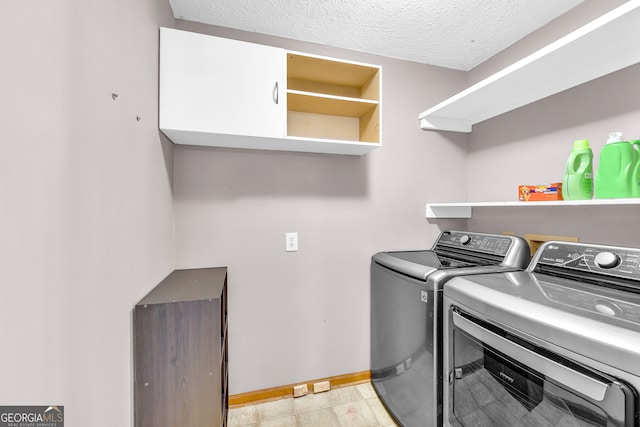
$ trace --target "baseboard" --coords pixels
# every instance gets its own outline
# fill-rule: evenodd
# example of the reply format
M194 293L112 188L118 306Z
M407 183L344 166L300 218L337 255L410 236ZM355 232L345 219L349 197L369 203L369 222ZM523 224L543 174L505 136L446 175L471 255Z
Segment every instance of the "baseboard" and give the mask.
M255 403L284 398L293 397L293 386L301 384L307 384L309 390L313 390L313 384L322 381L329 381L332 389L350 385L354 385L369 382L371 377L369 370L359 372L324 378L307 381L302 381L298 383L233 395L229 396L229 407L237 407Z

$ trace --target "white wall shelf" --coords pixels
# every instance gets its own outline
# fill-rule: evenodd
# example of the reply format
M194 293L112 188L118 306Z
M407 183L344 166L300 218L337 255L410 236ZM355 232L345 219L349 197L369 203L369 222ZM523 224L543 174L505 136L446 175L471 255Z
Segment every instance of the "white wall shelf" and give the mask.
M640 0L631 0L508 67L421 113L419 117L422 130L441 130L471 133L472 125L515 109L640 62L640 44L637 39L640 26Z
M631 198L627 199L600 199L588 200L566 201L552 201L530 202L515 201L503 202L473 202L451 203L426 203L426 218L472 218L472 208L477 207L497 207L501 208L520 207L528 208L543 207L576 206L600 206L623 205L640 205L640 198Z

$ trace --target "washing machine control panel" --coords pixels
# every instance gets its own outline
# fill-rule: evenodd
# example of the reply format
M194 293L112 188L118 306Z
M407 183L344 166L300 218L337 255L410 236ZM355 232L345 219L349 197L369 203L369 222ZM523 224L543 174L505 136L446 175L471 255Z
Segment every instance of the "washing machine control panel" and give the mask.
M609 269L614 268L620 265L621 259L618 255L612 252L604 251L606 252L600 252L596 255L594 259L595 265L601 268L605 269Z
M512 239L508 236L504 236L488 235L479 233L456 231L445 231L440 236L435 246L443 246L460 248L466 250L479 252L503 256L506 255L512 244Z
M572 243L549 242L541 247L535 259L536 264L549 265L570 270L577 270L584 274L602 274L639 282L640 287L640 249Z

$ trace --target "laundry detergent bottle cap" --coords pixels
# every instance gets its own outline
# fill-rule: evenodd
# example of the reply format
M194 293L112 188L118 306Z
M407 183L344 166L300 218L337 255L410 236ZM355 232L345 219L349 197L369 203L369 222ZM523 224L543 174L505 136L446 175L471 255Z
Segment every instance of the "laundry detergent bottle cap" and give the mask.
M562 194L563 200L588 200L592 199L594 191L593 186L593 163L592 165L593 154L587 139L580 139L573 142L573 148L567 161L565 173L563 179Z
M579 140L575 140L573 144L573 150L579 150L586 149L590 149L589 144L589 140L587 139L581 139Z
M620 132L612 132L614 133L609 133L608 139L606 143L607 144L622 142L624 142L622 138L622 133Z
M629 198L640 192L637 176L637 167L640 157L637 150L631 143L624 141L620 132L609 133L609 138L600 153L598 171L597 169L595 184L595 195L597 199L618 198Z

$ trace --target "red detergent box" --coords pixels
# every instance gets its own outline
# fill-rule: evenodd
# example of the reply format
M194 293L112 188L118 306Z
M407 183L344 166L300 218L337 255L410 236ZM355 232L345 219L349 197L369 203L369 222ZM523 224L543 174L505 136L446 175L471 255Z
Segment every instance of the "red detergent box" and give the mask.
M562 183L558 182L545 185L520 185L518 188L518 199L525 202L530 201L552 201L563 200L562 195Z

